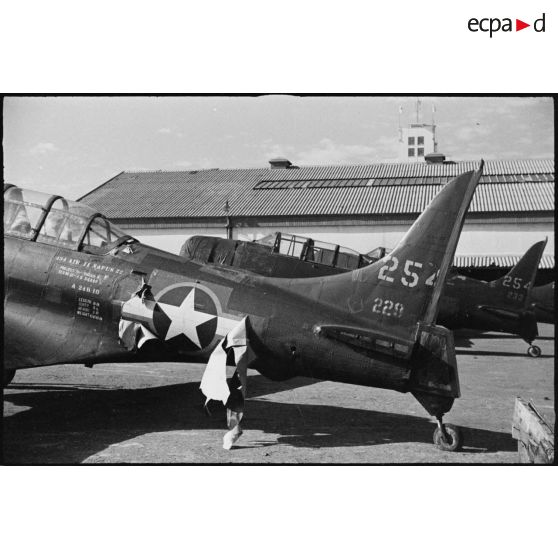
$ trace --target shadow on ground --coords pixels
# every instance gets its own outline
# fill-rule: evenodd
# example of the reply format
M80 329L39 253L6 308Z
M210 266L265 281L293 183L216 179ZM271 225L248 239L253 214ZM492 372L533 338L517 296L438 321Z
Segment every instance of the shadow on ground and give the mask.
M5 463L79 463L111 446L147 433L195 429L225 431L223 407L208 417L203 410L203 399L197 382L142 389L110 389L95 387L65 385L53 390L51 386L29 385L30 392L19 391L25 389L24 385L16 385L18 391L8 389L4 395L6 401L28 408L4 419L3 446ZM392 413L320 405L271 402L260 399L248 399L246 406L245 428L278 435L277 444L306 448L364 446L409 442L432 443L433 425L428 418ZM481 452L516 451L515 443L509 434L478 429L464 428L466 451ZM250 393L251 397L269 393L276 384L260 376L250 378Z
M474 347L475 341L484 340L515 340L522 345L517 345L519 346L528 347L527 343L518 336L504 333L482 333L472 330L460 330L454 332L454 339L456 347ZM549 341L554 340L554 336L541 335L536 337L533 343L535 344L539 341Z
M518 357L524 358L527 360L534 359L528 355L526 351L522 353L515 352L495 351L468 350L462 350L456 349L456 354L459 355L489 356L495 356ZM546 355L542 354L536 359L554 359L554 354Z

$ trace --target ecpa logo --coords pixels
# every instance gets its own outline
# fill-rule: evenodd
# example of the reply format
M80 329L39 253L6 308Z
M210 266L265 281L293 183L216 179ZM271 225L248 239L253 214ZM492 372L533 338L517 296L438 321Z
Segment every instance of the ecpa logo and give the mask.
M468 29L472 32L488 32L491 39L495 32L514 32L512 18L480 18L482 19L472 18L468 20ZM545 13L543 13L541 17L535 20L532 27L535 32L545 32ZM517 32L532 26L530 24L516 18L515 21L515 31Z

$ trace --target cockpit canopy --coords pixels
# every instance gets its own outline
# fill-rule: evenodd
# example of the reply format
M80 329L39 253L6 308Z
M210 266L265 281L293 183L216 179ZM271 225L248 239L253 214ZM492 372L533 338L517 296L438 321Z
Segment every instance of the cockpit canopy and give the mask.
M258 244L271 247L273 253L281 254L303 260L310 261L333 267L340 267L346 269L356 269L372 263L375 259L348 248L334 244L292 234L277 232L255 241Z
M29 240L93 253L105 253L117 246L135 240L112 224L101 214L81 203L67 200L60 196L22 189L7 183L4 187L4 234Z

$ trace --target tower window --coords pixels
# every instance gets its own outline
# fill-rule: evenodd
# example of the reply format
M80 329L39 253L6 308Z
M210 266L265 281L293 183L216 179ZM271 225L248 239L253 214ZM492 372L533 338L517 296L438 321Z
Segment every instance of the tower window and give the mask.
M408 145L415 145L415 137L408 137Z
M417 140L417 144L420 145L424 145L424 136L418 136Z
M415 152L414 148L408 148L408 156L410 157L414 157L415 153ZM410 137L409 139L411 139Z
M424 156L424 148L418 148L417 150L417 154L420 158L420 156Z

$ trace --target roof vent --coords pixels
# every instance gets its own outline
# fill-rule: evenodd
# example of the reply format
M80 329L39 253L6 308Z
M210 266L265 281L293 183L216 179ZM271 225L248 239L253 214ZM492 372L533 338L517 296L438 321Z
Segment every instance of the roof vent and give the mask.
M425 161L429 164L444 163L444 162L446 158L444 154L440 153L437 153L433 152L435 153L430 153L425 155Z
M292 163L288 160L284 158L277 158L269 160L270 167L273 169L278 168L293 168L293 167Z

